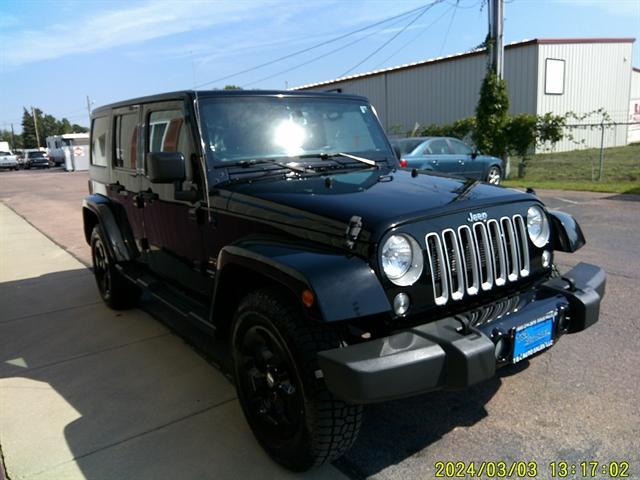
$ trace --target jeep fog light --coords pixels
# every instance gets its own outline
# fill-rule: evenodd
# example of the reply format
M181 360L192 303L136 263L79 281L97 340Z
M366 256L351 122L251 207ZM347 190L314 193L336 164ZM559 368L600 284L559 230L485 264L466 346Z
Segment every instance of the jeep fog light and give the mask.
M393 303L394 313L399 316L405 315L410 306L410 301L409 296L405 293L400 293L395 296Z
M542 264L544 268L550 267L549 266L551 262L551 252L547 250L544 250L542 254Z

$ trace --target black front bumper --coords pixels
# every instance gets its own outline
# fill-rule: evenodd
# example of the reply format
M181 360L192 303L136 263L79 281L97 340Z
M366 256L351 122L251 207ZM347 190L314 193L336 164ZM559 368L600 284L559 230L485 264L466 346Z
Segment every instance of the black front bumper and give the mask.
M606 279L604 271L599 267L581 263L562 277L550 279L530 293L519 296L510 312L482 324L468 322L471 315L456 315L414 327L389 336L345 347L319 352L319 362L328 389L337 397L353 403L371 403L409 396L433 390L464 388L493 377L497 367L510 363L512 351L508 348L516 327L553 313L555 319L553 334L554 341L563 334L580 332L598 321L600 302L604 294ZM506 354L497 357L496 344L501 338L507 343Z

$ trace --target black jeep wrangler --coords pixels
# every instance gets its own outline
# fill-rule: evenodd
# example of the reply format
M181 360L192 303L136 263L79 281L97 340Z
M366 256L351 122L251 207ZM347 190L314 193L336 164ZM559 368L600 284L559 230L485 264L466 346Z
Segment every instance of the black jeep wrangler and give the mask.
M133 307L144 288L205 334L228 340L238 396L249 425L262 446L277 462L296 471L336 459L352 445L360 428L362 405L439 389L464 388L492 377L497 368L520 361L552 346L563 334L579 332L597 322L606 276L600 268L582 263L563 276L554 267L553 251L573 252L586 243L580 228L571 215L546 210L535 195L465 179L401 168L371 106L365 98L341 94L242 91L185 91L126 101L96 109L92 114L90 192L83 205L84 233L91 247L96 281L104 301L113 308Z

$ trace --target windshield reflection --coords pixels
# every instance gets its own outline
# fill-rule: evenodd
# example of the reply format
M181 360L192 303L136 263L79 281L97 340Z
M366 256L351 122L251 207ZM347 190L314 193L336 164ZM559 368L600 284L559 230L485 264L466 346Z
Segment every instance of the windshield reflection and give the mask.
M394 156L389 149L383 132L370 106L366 103L350 99L290 97L284 96L269 97L265 96L236 97L230 98L210 98L201 100L200 109L205 146L209 162L217 166L224 166L225 162L260 159L278 159L341 152L359 155L376 160L385 160Z

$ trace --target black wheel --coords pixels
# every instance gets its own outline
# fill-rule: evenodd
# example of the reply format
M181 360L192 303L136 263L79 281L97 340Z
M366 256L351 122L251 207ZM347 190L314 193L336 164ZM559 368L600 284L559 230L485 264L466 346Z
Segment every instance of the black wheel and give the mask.
M496 166L492 166L487 173L486 182L491 184L498 185L501 183L501 170L500 168Z
M245 297L236 314L231 338L236 386L240 403L250 427L260 444L275 461L292 471L303 471L315 466L335 460L348 450L357 438L362 418L362 406L349 404L337 399L327 390L323 380L315 375L319 368L316 355L318 351L337 347L341 344L337 333L318 326L303 325L296 308L276 291L260 290Z
M93 268L94 274L100 295L108 306L114 309L126 309L135 306L140 296L141 292L139 288L120 274L115 267L115 263L109 254L99 226L95 226L92 232L91 239L91 245Z

